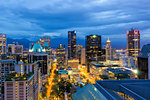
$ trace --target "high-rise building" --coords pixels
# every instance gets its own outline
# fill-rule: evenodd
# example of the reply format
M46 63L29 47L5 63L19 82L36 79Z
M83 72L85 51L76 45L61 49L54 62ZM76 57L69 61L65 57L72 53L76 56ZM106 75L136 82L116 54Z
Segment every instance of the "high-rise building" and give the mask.
M66 62L65 64L66 60L66 54L65 45L60 44L59 48L58 46L56 50L57 66L59 68L65 68Z
M99 35L90 35L86 37L86 59L87 69L89 73L89 66L92 61L98 61L100 59L102 51L101 46L101 36Z
M2 99L2 97L1 92L2 94L1 89L1 66L0 68L0 100Z
M18 54L22 55L23 53L23 45L10 44L8 44L8 53L14 54Z
M127 31L127 53L128 57L134 57L134 63L136 66L137 62L137 57L140 51L140 31L138 30L134 30L132 29L131 31Z
M37 53L46 52L45 48L42 48L41 44L38 42L36 43L32 43L29 49L29 52L37 52L35 53L39 52Z
M85 65L86 64L85 61L86 61L85 58L85 48L82 48L81 51L81 65Z
M40 43L42 47L45 43L46 42L47 42L49 47L51 46L51 45L50 41L51 43L50 37L41 37L40 39Z
M2 95L1 96L3 100L4 90L4 81L6 76L10 74L15 72L15 65L16 61L14 60L0 60L0 62L1 66L0 64L1 72L1 93Z
M6 47L7 43L6 34L1 33L0 36L0 54L6 54L7 50Z
M30 64L32 62L38 61L39 66L41 73L41 75L48 75L50 71L50 67L49 69L50 66L48 66L48 63L50 63L48 57L48 55L43 53L36 53L34 54L30 54L29 56L29 60Z
M76 56L78 60L79 58L79 64L81 64L81 49L84 47L82 45L78 44L76 48Z
M20 75L20 74L16 72L17 73L13 73L6 76L4 83L5 86L4 93L5 96L4 97L5 99L3 100L36 100L40 99L38 98L40 86L40 72L37 61L36 63L34 63L30 66L28 66L29 70L30 71L22 75ZM24 66L25 68L27 67L25 66Z
M105 48L106 52L106 60L111 60L113 57L113 53L111 45L111 42L108 37L108 40L107 40Z
M146 44L148 45L144 45L142 48L141 52L139 53L138 60L138 71L137 69L138 73L138 78L141 79L150 79L150 44Z
M76 59L76 31L68 31L68 60L75 59Z
M15 66L16 60L0 60L0 65L1 63L0 67L1 65L1 74L2 72L1 78L3 82L5 78L5 76L6 76L11 73L14 73L15 69Z

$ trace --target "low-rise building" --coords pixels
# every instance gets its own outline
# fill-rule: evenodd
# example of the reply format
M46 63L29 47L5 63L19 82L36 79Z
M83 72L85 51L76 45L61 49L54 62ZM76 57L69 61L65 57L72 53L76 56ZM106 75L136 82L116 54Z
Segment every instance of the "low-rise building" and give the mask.
M108 68L103 70L103 75L107 75L108 78L113 80L116 79L114 80L123 79L130 79L130 75L132 72L132 71L122 68Z
M79 69L79 60L77 59L73 59L75 60L68 60L68 66L69 66L73 69Z
M82 88L74 94L72 96L72 100L149 100L150 98L149 94L150 86L150 80L108 80L104 81L96 81L96 84L89 84L83 88Z
M118 63L112 62L92 62L90 66L90 74L94 76L95 77L100 77L98 76L103 75L103 70L109 68L120 68L120 65Z

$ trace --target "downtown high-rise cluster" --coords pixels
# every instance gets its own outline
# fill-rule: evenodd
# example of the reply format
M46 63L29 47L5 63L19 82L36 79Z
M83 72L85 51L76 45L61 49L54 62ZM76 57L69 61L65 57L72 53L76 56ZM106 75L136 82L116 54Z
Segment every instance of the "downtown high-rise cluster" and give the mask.
M71 92L67 93L66 90L62 93L57 96L63 98L72 97L73 100L77 100L83 98L89 98L93 100L92 98L113 99L147 99L148 95L140 92L135 89L143 89L144 92L145 87L150 81L148 80L139 80L142 79L150 79L150 44L145 44L141 50L140 45L140 31L132 29L126 33L127 49L117 49L112 47L111 35L107 40L105 45L102 45L102 40L103 36L99 35L87 35L85 38L85 47L77 43L77 38L78 32L74 30L75 31L68 31L68 47L66 48L62 42L57 48L51 48L51 41L50 37L42 37L34 43L30 43L29 49L24 49L22 45L14 41L12 44L7 44L7 38L6 34L0 34L0 82L0 100L38 100L41 98L49 99L50 98L55 100L56 96L50 93L59 93L60 90L56 91L56 90L52 88L62 80L66 80L64 82L65 89L67 86L67 82L72 84L72 88L69 88ZM83 88L78 92L78 86ZM147 84L141 88L140 86L144 84ZM41 96L44 95L44 97Z

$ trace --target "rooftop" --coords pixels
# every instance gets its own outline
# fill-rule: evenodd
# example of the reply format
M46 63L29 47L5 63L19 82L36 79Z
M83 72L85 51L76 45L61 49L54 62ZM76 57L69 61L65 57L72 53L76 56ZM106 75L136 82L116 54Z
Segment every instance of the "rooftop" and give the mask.
M49 46L47 41L46 40L43 46L44 47L48 47Z
M1 63L13 63L11 62L15 63L17 61L15 60L10 59L8 60L0 60Z
M29 79L33 74L31 71L30 73L22 75L23 76L16 74L18 73L12 73L8 75L5 77L5 81L25 81Z
M98 68L99 67L106 67L110 66L115 67L119 67L119 64L117 63L109 62L105 62L101 61L101 62L96 63L98 62L92 62L91 64Z
M145 45L143 46L141 51L139 55L139 57L146 58L148 58L150 55L150 44Z
M125 98L122 94L122 96L117 93L119 92L125 94L131 97L136 100L150 100L149 92L150 88L150 80L106 80L104 81L96 81L96 84L90 84L81 89L74 94L72 96L73 100L124 100Z
M132 71L122 68L115 68L117 69L112 68L108 68L104 70L109 71L115 74L128 74L132 73Z

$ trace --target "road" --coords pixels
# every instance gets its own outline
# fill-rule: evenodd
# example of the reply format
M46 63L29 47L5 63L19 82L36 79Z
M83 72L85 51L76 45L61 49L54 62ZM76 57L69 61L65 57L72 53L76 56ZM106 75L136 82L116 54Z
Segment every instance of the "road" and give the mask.
M49 86L48 87L46 96L47 96L48 99L50 96L51 90L53 83L52 82L54 78L55 73L53 72L55 71L57 67L56 68L57 64L55 63L54 62L53 67L50 77L48 79Z
M85 71L81 70L80 70L82 74L86 76L86 79L89 79L89 82L95 84L95 78L94 78L90 75L88 75L90 74Z

